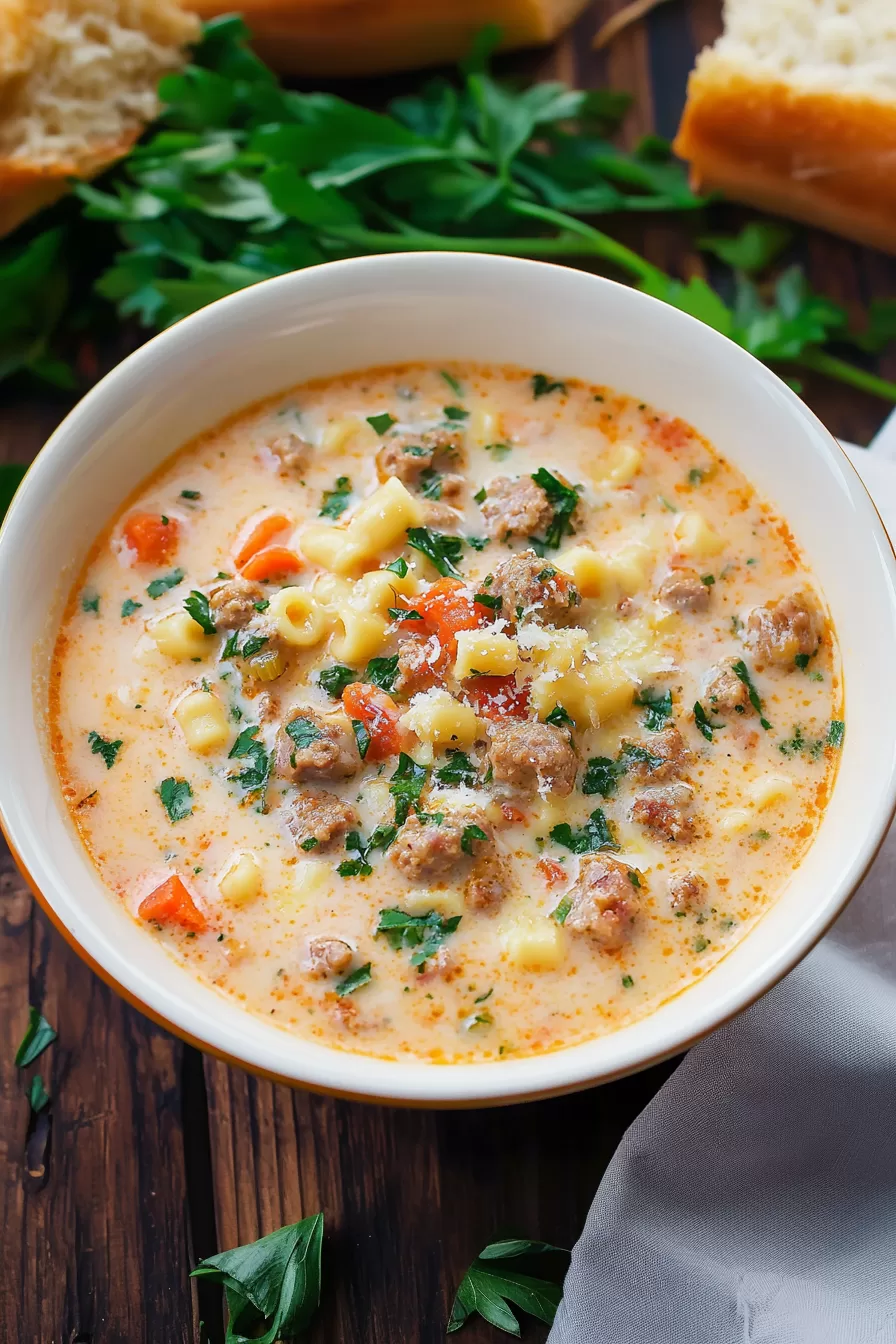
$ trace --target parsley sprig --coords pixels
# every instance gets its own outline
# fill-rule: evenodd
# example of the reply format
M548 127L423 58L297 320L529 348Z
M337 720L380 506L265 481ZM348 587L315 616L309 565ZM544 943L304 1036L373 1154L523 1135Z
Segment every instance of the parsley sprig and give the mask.
M452 1333L460 1329L475 1312L503 1332L519 1337L520 1325L511 1304L549 1325L553 1322L562 1294L562 1280L569 1263L569 1251L546 1243L524 1239L509 1239L487 1245L468 1269L459 1287L453 1304L447 1332ZM554 1272L551 1279L535 1276L529 1271L536 1268ZM507 1261L515 1262L513 1267L508 1266Z

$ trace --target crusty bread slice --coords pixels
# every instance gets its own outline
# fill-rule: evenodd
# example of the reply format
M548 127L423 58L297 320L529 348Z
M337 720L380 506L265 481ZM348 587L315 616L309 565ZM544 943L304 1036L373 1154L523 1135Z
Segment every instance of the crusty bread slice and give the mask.
M367 75L454 62L467 53L474 37L486 24L495 23L502 29L502 49L542 44L553 40L585 6L588 0L243 0L238 6L225 0L183 0L204 19L238 8L253 32L255 49L274 69L285 73L315 75Z
M703 51L690 78L687 103L674 147L679 155L690 162L692 183L698 189L719 189L731 198L794 217L890 252L896 252L896 3L892 0L725 0L725 32L713 48Z
M156 86L161 75L184 64L184 46L197 37L199 25L194 15L184 12L176 0L0 0L0 234L7 232L34 211L63 195L70 177L88 178L125 153L157 110Z

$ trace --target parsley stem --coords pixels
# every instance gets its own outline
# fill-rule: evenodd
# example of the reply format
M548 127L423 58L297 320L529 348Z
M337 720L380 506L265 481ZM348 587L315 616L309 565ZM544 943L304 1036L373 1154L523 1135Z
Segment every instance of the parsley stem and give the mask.
M810 350L799 356L796 362L802 366L855 387L889 401L896 402L896 382L890 381L821 350Z

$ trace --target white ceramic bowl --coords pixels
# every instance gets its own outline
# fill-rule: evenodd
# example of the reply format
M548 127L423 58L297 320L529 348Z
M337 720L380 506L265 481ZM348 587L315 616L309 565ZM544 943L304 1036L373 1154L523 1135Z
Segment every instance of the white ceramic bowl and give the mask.
M688 316L623 286L570 269L485 255L407 254L334 263L271 280L222 300L158 336L118 366L66 417L29 472L0 533L0 816L19 862L52 917L83 957L145 1012L200 1045L260 1072L325 1091L410 1104L486 1104L562 1092L632 1071L677 1052L750 1003L798 961L831 923L864 875L891 819L896 793L896 697L884 690L885 670L896 666L896 570L892 549L868 495L838 445L786 385L736 345ZM178 446L240 407L306 379L407 360L465 360L507 363L611 385L689 421L750 478L788 520L815 570L839 632L846 685L846 733L837 785L813 848L758 926L705 978L640 1022L594 1041L539 1057L463 1066L386 1062L310 1043L245 1012L179 967L104 888L71 825L46 748L46 666L66 593L94 536L133 488Z

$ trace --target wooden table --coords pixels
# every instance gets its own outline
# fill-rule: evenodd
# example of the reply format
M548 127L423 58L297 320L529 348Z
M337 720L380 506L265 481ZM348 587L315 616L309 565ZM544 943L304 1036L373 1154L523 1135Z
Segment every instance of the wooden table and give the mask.
M200 1320L212 1344L223 1339L222 1305L216 1289L197 1289L187 1275L198 1258L252 1239L319 1209L326 1213L324 1296L312 1338L346 1344L432 1344L442 1338L455 1287L472 1256L495 1235L515 1232L571 1246L581 1227L595 1187L623 1131L670 1072L673 1064L574 1097L517 1108L453 1113L414 1112L333 1101L263 1082L184 1046L124 1004L75 957L34 904L6 853L0 863L0 1336L8 1344L179 1344L200 1339ZM594 4L553 52L516 61L526 72L588 86L613 85L639 95L625 128L629 143L650 129L673 134L694 52L717 34L717 0L676 0L621 36L605 55L589 50L596 24L619 6L612 0ZM31 1002L59 1029L59 1040L41 1064L54 1100L46 1179L29 1179L22 1159L29 1111L13 1061ZM805 258L813 283L846 304L896 292L894 263L819 233L806 236ZM27 461L69 407L50 392L1 388L0 460ZM836 434L866 443L885 415L882 403L839 387L809 382L806 398ZM630 237L653 261L687 274L700 265L680 227L659 220L632 228ZM499 1338L492 1328L477 1320L465 1328L468 1344ZM736 225L740 215L728 207L712 225ZM526 1323L527 1339L544 1338L544 1328Z

